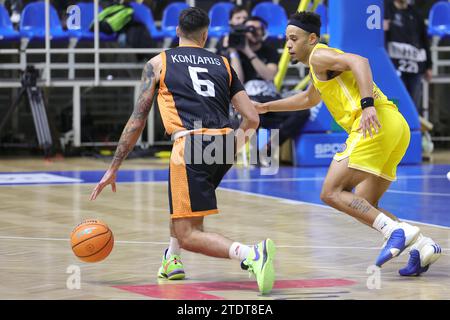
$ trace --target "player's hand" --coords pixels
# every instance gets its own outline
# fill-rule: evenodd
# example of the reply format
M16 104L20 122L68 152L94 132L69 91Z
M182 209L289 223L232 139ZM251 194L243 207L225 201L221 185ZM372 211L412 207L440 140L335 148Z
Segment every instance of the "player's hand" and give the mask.
M258 113L261 114L267 113L269 111L267 105L268 104L258 102L256 101L251 100L251 101L253 104Z
M366 133L367 131L372 139L373 137L372 127L374 129L375 133L379 133L378 132L381 127L381 125L377 117L377 115L375 107L366 107L362 112L362 113L359 126L358 131L362 131L364 139L365 137L366 139Z
M116 179L116 171L109 169L104 175L100 182L98 183L92 192L90 198L90 200L95 200L97 197L101 192L107 185L111 184L112 190L114 192L116 192L116 183L115 185Z
M224 36L222 44L223 48L228 48L229 46L229 36Z
M433 78L432 69L427 69L425 73L425 80L428 82L430 82L432 79Z

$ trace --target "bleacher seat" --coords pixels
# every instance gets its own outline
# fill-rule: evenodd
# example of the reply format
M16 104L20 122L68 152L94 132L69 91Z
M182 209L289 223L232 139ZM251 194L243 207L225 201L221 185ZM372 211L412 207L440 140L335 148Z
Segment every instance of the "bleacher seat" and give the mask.
M268 26L267 30L267 34L269 38L276 38L281 39L285 37L285 31L288 21L286 13L283 7L277 4L270 2L263 2L256 5L252 11L252 16L257 16L263 19L267 22Z
M164 10L161 24L161 28L164 36L172 39L176 39L176 28L178 24L178 19L181 11L189 7L186 3L182 2L175 2L168 5Z
M439 37L450 36L450 3L446 1L442 1L434 4L430 10L429 16L428 31L429 36L437 36Z
M230 28L229 27L229 16L231 11L234 7L234 4L226 2L218 2L212 6L209 12L210 23L209 32L209 37L219 38L229 33Z
M94 3L92 2L89 3L83 2L76 4L80 9L80 29L74 30L69 30L70 37L74 37L80 40L94 41L94 32L90 32L90 26L94 18ZM110 35L100 32L99 36L101 41L116 41L116 35ZM99 13L103 10L99 5Z
M14 29L8 13L4 6L0 4L0 41L10 41L19 40L20 36L19 32L15 31Z
M321 27L320 31L321 35L329 34L328 27L328 11L326 6L322 4L319 4L316 9L316 13L321 16Z
M157 28L154 21L153 15L150 9L146 5L137 3L135 2L131 2L130 5L134 9L133 20L140 23L144 24L147 28L153 40L160 40L164 38L164 33Z
M25 6L23 10L20 25L20 33L22 37L30 39L30 41L35 40L45 40L45 2L32 2ZM51 40L67 40L69 37L69 33L63 30L59 17L54 7L50 4L50 32Z

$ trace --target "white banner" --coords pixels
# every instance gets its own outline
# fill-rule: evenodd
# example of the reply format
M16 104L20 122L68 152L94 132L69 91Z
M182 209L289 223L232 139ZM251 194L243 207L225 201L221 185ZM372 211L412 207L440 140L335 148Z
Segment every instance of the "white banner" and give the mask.
M400 59L409 60L417 62L425 62L427 58L425 49L419 49L409 44L396 42L388 42L388 48L389 56L394 59Z

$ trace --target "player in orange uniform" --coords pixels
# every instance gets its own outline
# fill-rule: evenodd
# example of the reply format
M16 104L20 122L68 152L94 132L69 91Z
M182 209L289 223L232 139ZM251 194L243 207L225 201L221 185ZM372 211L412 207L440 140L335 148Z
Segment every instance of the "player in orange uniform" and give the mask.
M261 293L269 293L274 283L273 259L275 252L273 240L267 239L252 247L233 241L219 234L204 231L203 222L205 216L218 213L215 190L226 173L230 168L234 159L235 141L243 141L247 130L255 130L259 124L259 117L236 74L225 57L219 56L204 49L208 34L209 19L207 13L195 7L184 10L180 16L176 34L180 37L179 47L165 51L150 60L146 65L143 72L141 92L136 107L121 136L112 164L92 193L91 200L95 199L105 186L111 184L114 192L117 171L122 162L135 144L143 129L155 95L158 92L158 103L166 132L172 135L173 145L169 171L169 201L171 217L171 239L169 247L164 253L161 267L158 272L159 277L171 279L183 279L185 275L183 265L180 259L180 248L214 257L235 259L241 262L242 267L255 274ZM203 158L203 151L215 144L222 151L225 158L211 164ZM243 117L241 125L235 136L228 116L230 101ZM232 142L231 146L219 144L223 140ZM206 138L200 140L200 146L196 141L199 134ZM200 154L201 160L198 164L194 159ZM226 158L231 153L231 164ZM195 125L201 123L200 128Z

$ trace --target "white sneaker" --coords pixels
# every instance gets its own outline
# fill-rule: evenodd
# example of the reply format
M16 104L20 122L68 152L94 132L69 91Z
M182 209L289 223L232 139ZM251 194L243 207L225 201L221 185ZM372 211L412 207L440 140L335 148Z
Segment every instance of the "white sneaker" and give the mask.
M417 276L427 271L430 265L434 263L440 258L442 250L440 246L430 238L424 237L421 233L410 249L410 257L406 266L399 270L399 274L403 276Z
M380 267L387 262L393 258L399 255L407 248L414 243L419 235L420 231L418 227L410 225L401 221L398 225L398 228L394 229L389 236L378 257L376 263L377 266Z

